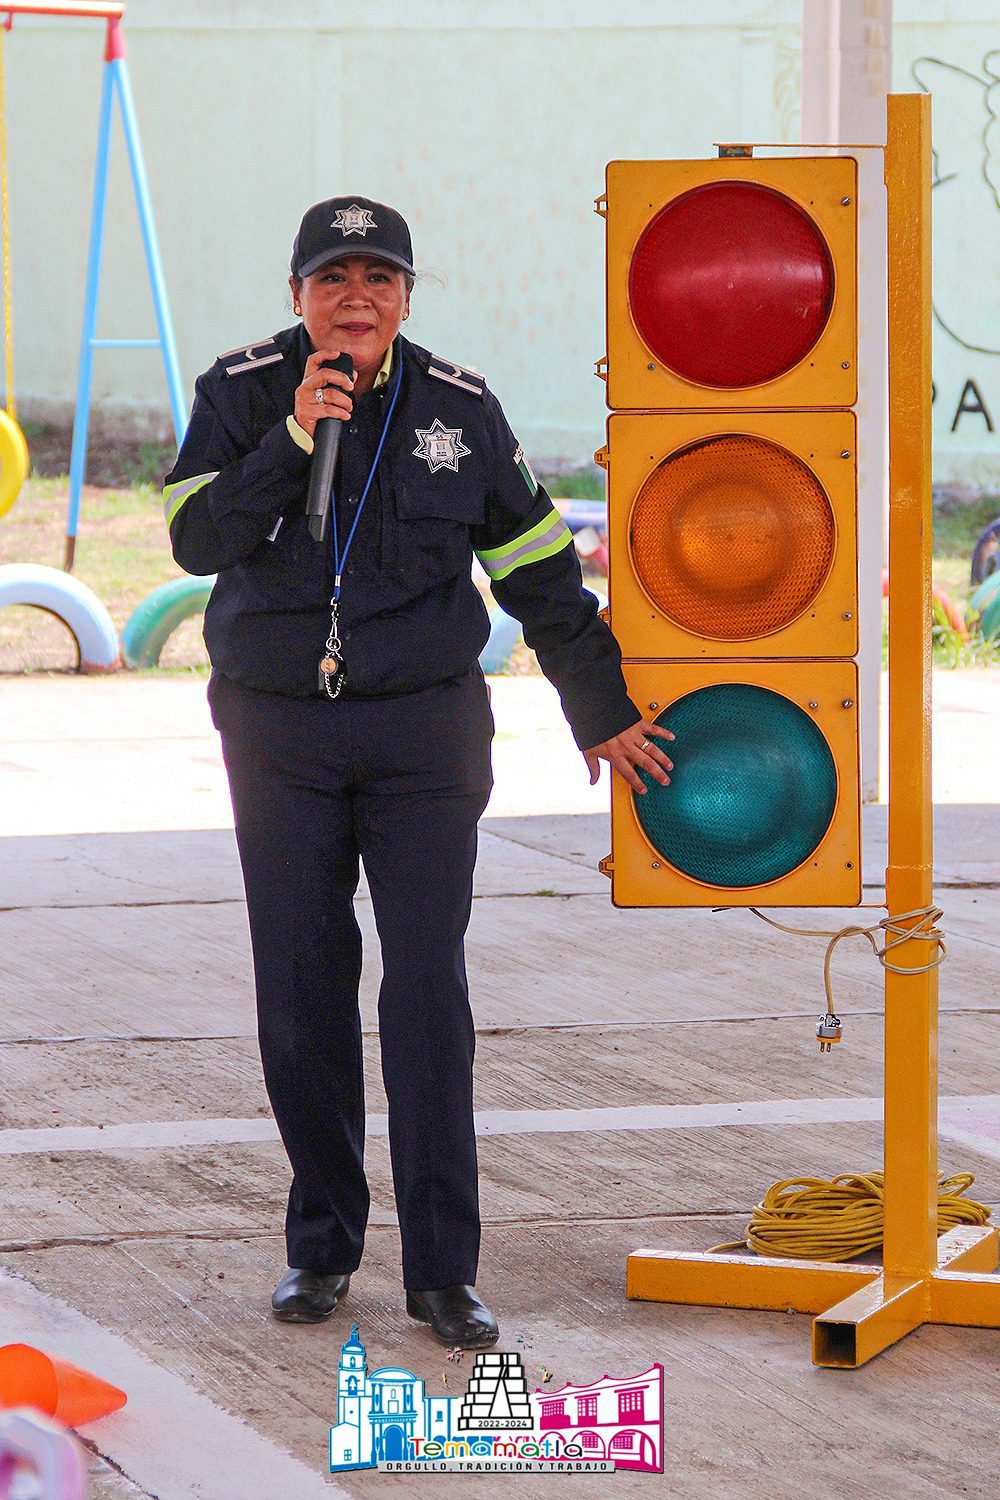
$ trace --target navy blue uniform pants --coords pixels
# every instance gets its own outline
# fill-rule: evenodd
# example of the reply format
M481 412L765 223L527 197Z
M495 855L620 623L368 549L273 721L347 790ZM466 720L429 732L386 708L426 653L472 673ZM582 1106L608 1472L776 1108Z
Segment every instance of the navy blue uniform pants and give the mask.
M288 1265L329 1273L354 1271L360 1260L370 1203L363 1165L365 1113L358 993L362 944L353 904L362 857L371 893L384 967L378 1008L382 1071L388 1101L389 1139L405 1287L422 1290L476 1281L480 1229L472 1089L475 1037L464 962L464 935L470 919L478 819L490 795L492 716L479 667L460 677L412 694L381 698L299 699L251 690L214 673L208 694L229 777L252 941L260 1048L266 1089L293 1172L285 1222Z

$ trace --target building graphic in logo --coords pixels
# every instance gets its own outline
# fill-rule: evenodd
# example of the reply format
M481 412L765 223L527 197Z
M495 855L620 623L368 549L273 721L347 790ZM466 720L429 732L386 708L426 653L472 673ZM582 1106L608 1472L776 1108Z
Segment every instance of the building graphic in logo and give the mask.
M355 1324L342 1348L338 1374L338 1421L330 1436L330 1469L374 1468L380 1462L412 1458L415 1439L446 1441L452 1437L453 1398L425 1396L423 1380L401 1368L386 1368L369 1375L364 1350Z
M330 1432L330 1471L405 1465L409 1469L435 1465L482 1470L510 1468L624 1469L663 1472L663 1367L657 1363L638 1376L617 1380L607 1375L587 1385L566 1384L557 1391L529 1390L520 1354L485 1351L477 1354L464 1396L428 1396L424 1380L405 1369L391 1366L370 1373L356 1324L342 1347L338 1373L338 1413Z
M534 1418L523 1367L518 1354L492 1353L478 1356L460 1410L457 1423L458 1431L509 1430L531 1430L534 1426Z
M613 1459L617 1468L659 1472L662 1467L662 1366L655 1364L639 1376L622 1380L606 1376L588 1385L566 1384L557 1391L541 1393L539 1426L542 1432L571 1432L574 1440L588 1458Z

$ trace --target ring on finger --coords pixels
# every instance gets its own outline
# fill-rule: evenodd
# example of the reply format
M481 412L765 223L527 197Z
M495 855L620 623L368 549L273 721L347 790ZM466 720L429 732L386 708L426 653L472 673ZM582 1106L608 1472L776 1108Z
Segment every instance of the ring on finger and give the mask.
M315 394L315 401L319 404L324 404L325 398L323 388L317 388Z
M640 747L640 752L644 752L651 746L651 742L649 739L645 739L642 743Z

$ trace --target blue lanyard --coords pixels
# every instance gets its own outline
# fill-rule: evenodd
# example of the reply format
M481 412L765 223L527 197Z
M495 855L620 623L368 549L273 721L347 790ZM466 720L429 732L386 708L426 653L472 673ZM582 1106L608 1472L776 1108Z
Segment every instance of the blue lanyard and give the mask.
M342 553L339 548L336 498L335 493L331 495L332 541L333 545L335 576L334 588L331 604L338 605L341 591L341 582L347 559L379 462L400 389L403 367L402 354L400 350L398 357L399 366L394 389L371 467Z

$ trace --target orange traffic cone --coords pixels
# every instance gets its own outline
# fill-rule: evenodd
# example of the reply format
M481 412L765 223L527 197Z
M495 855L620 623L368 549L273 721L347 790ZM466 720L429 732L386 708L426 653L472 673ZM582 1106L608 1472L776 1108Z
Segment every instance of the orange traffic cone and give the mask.
M23 1344L10 1344L0 1347L0 1407L32 1406L68 1427L77 1427L121 1408L127 1401L126 1393L96 1376L64 1360L49 1356L34 1347Z

